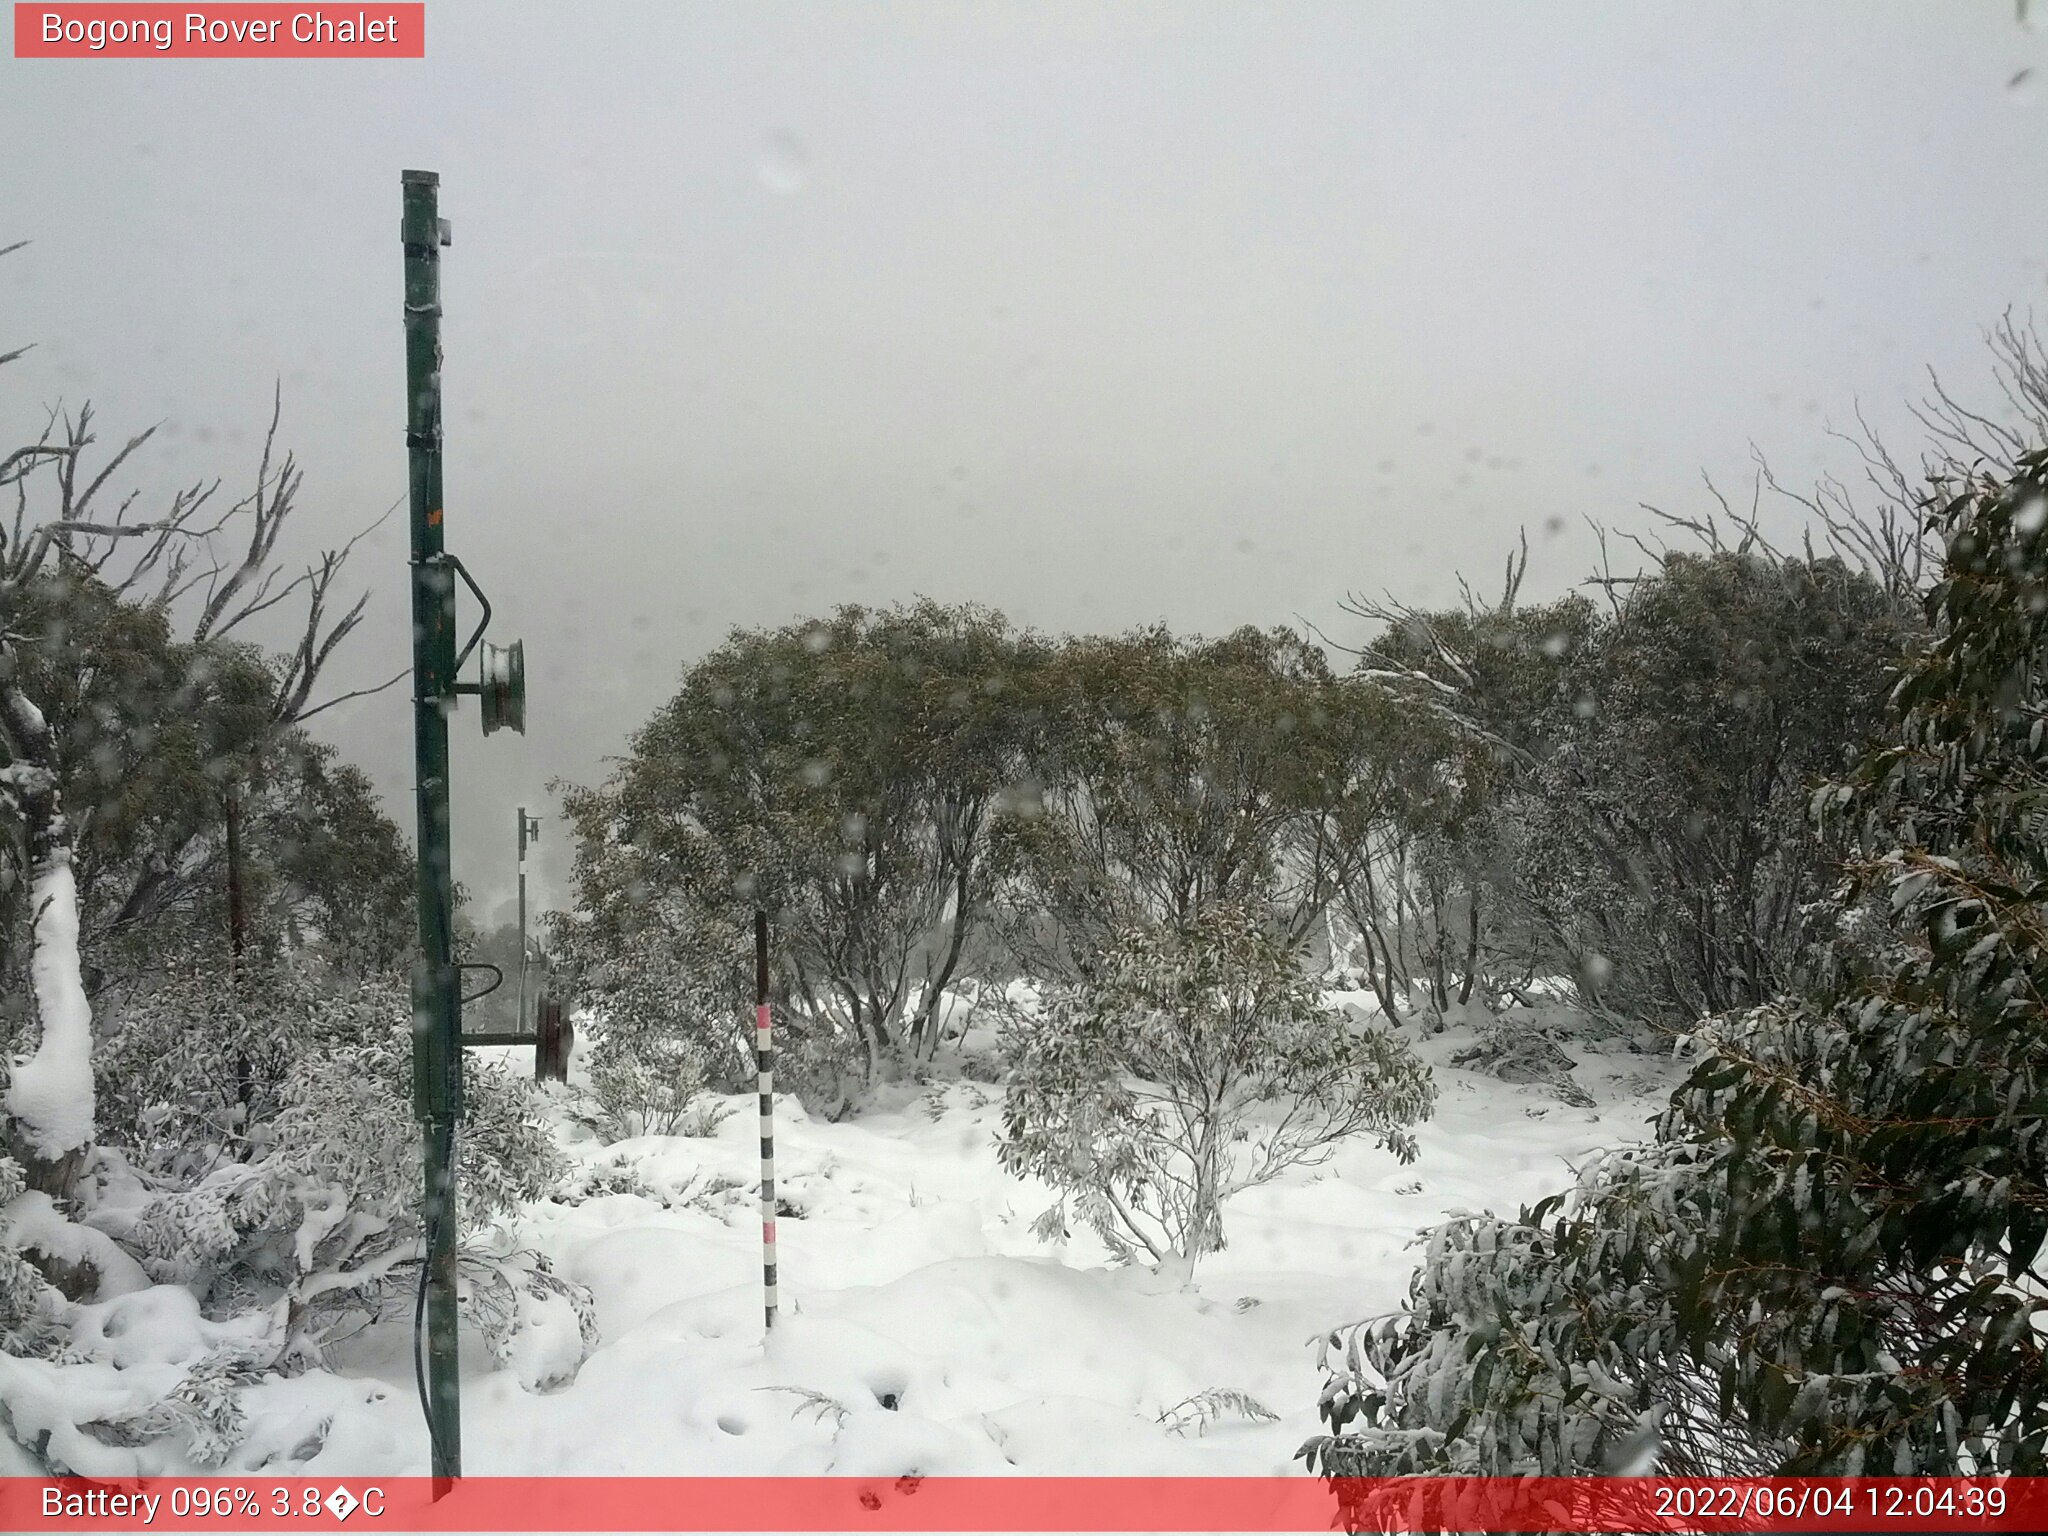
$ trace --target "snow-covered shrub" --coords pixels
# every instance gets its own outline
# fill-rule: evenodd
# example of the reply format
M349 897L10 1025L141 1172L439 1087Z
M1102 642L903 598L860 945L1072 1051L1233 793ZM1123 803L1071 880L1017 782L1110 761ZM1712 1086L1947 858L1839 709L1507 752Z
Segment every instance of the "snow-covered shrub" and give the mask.
M591 1199L622 1195L664 1203L637 1163L622 1155L607 1163L584 1164L572 1169L549 1197L563 1204L580 1205Z
M174 963L155 974L115 986L99 1007L108 1035L94 1054L104 1127L102 1143L119 1148L143 1176L175 1185L189 1183L225 1161L243 1161L266 1150L295 1064L304 1056L376 1035L389 1016L393 987L383 982L341 987L297 965L263 965L232 981L224 969Z
M735 1090L751 1082L752 1006L742 998L741 966L745 941L737 925L711 918L686 901L666 899L641 912L644 922L598 934L575 924L557 924L576 985L589 1002L588 1047L589 1094L598 1130L610 1138L683 1134L703 1094Z
M625 1152L615 1152L605 1161L580 1164L562 1179L549 1198L566 1205L580 1205L592 1199L618 1195L634 1196L672 1210L693 1208L716 1216L745 1198L752 1185L724 1174L693 1169L677 1174L650 1175L647 1163Z
M52 1319L52 1303L59 1300L40 1271L0 1232L0 1353L25 1356L45 1353L59 1336ZM0 1214L8 1211L25 1192L21 1166L12 1158L0 1152Z
M1679 1316L1669 1278L1706 1262L1719 1212L1698 1174L1699 1150L1677 1146L1632 1148L1597 1156L1586 1165L1573 1192L1511 1219L1463 1215L1432 1230L1402 1311L1335 1331L1323 1343L1321 1413L1333 1432L1303 1447L1312 1470L1340 1478L1438 1472L1491 1476L1604 1472L1647 1426L1663 1430L1668 1474L1740 1474L1768 1470L1778 1448L1719 1420L1719 1373L1688 1358L1689 1321Z
M705 1097L697 1100L680 1116L675 1134L688 1138L708 1138L716 1135L720 1126L738 1112L738 1106L730 1100Z
M567 1384L600 1341L594 1301L588 1289L557 1274L543 1254L525 1252L498 1259L467 1257L458 1265L461 1292L484 1337L495 1364L514 1373L528 1390L545 1391Z
M707 1068L699 1043L661 1029L648 1029L629 1017L613 1012L595 1024L589 1063L589 1089L605 1133L615 1140L644 1135L678 1135L685 1118L707 1088Z
M1431 1111L1435 1097L1428 1070L1405 1045L1380 1029L1353 1025L1327 1004L1291 949L1245 909L1221 905L1198 914L1181 930L1137 929L1120 934L1085 981L1055 990L1031 1026L1012 1042L1013 1070L1004 1105L1003 1162L1013 1170L1041 1177L1063 1193L1042 1221L1047 1235L1065 1230L1067 1200L1116 1254L1184 1269L1225 1244L1220 1207L1234 1193L1265 1183L1289 1167L1323 1161L1349 1135L1372 1135L1405 1162L1415 1155L1409 1128Z
M297 992L279 1000L280 1013L253 1034L268 1035L288 1064L244 1118L213 1137L211 1167L192 1171L193 1147L205 1149L203 1108L220 1097L207 1091L162 1103L139 1144L137 1173L152 1187L139 1196L114 1192L106 1222L156 1279L187 1284L215 1313L282 1305L281 1359L311 1357L340 1316L375 1306L392 1271L415 1261L418 1247L419 1131L411 1113L411 1000L393 983L378 982L324 994ZM462 1224L470 1232L546 1192L560 1172L559 1154L532 1106L529 1086L488 1064L465 1062L465 1117L459 1141ZM230 1040L248 1040L252 1007L233 1022ZM182 1148L166 1135L181 1130L194 1138ZM192 1036L204 1038L205 1021L194 1021Z
M1556 1042L1557 1030L1525 1013L1492 1019L1483 1026L1478 1041L1450 1057L1451 1064L1487 1074L1507 1083L1536 1084L1550 1087L1565 1104L1592 1108L1596 1101L1570 1076L1578 1063Z
M842 1118L855 1106L867 1079L866 1049L859 1034L829 1018L793 1018L778 1010L774 1015L775 1091L794 1097L808 1111L833 1122Z
M150 995L124 997L101 1062L105 1101L128 1108L87 1162L76 1220L0 1171L0 1331L10 1335L8 1354L44 1357L0 1365L11 1404L3 1427L49 1466L91 1475L223 1465L243 1437L240 1389L273 1373L295 1373L320 1362L325 1344L416 1284L420 1254L420 1137L411 1109L412 1010L406 989L390 979L344 984L286 972L231 988L183 975ZM474 1059L465 1065L465 1115L457 1142L464 1242L459 1261L464 1308L499 1362L536 1389L565 1380L597 1340L589 1296L530 1254L497 1252L476 1241L491 1223L553 1187L563 1163L525 1081ZM12 1264L8 1234L92 1278L75 1300L35 1285Z

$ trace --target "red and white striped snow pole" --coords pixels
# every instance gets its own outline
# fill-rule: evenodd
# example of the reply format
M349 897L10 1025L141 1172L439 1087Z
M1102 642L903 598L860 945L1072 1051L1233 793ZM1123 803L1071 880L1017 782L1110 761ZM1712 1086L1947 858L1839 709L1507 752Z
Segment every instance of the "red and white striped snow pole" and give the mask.
M778 1312L773 1114L773 1047L768 985L768 920L765 910L756 910L755 919L756 994L755 1035L759 1101L761 1165L761 1205L765 1328L772 1330Z

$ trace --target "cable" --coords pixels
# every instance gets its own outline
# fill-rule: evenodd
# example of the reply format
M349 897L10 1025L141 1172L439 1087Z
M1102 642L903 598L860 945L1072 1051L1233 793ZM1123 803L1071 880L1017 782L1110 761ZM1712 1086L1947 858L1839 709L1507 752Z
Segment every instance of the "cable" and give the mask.
M436 1472L445 1464L444 1450L431 1404L424 1351L426 1306L430 1286L432 1257L439 1240L440 1228L438 1216L428 1220L417 1289L413 1335L416 1388L431 1442L432 1470ZM436 1134L444 1138L442 1162L447 1171L450 1189L454 1190L455 1129L452 1122L435 1125ZM438 1210L438 1203L429 1201L429 1210Z

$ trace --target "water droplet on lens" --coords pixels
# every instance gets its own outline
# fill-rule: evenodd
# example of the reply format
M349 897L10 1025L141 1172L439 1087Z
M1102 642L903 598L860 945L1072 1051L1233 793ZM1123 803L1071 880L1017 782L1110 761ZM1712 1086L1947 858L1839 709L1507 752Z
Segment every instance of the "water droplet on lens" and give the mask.
M757 163L757 172L764 186L778 195L792 195L803 189L808 180L810 168L808 153L800 140L788 130L779 129L769 133L763 142Z

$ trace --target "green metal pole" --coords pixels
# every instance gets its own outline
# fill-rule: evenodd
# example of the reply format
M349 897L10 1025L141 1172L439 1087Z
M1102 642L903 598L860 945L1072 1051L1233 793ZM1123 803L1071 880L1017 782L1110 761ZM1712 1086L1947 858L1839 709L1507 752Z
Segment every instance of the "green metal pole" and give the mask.
M455 1136L461 1113L460 993L453 953L454 894L451 868L448 715L455 699L454 571L443 562L439 247L444 243L435 172L403 171L404 314L408 391L407 434L410 470L411 583L414 636L419 958L413 978L415 1113L423 1128L425 1179L423 1214L427 1240L424 1306L428 1348L424 1392L437 1494L461 1473L457 1324Z

